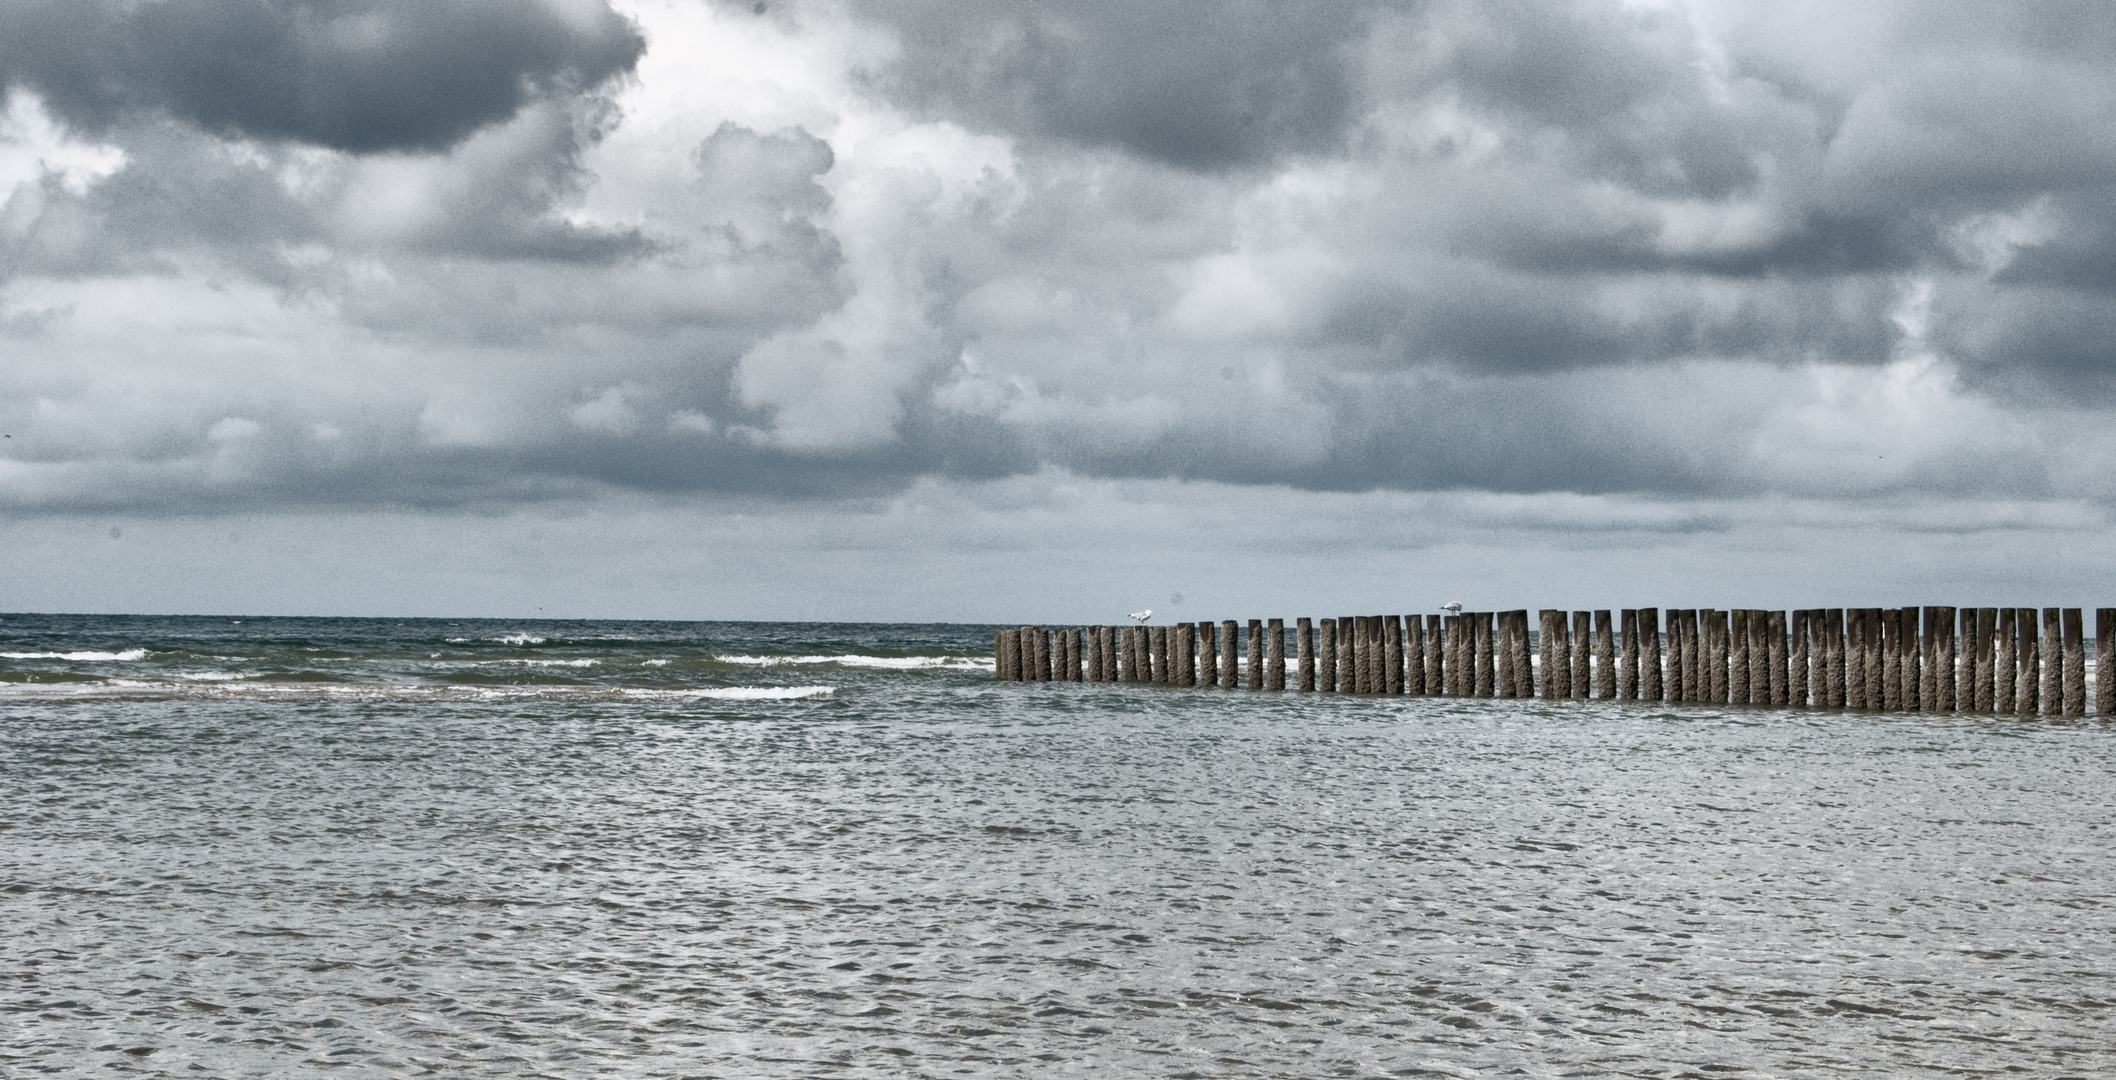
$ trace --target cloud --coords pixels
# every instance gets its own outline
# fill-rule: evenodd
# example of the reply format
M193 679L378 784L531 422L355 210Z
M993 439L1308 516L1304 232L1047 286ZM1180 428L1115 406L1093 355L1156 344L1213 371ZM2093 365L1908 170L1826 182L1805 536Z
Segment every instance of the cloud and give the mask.
M2116 447L2085 438L2116 411L2116 167L2112 43L2099 10L1897 4L1382 2L1331 5L787 3L214 3L21 5L0 16L0 76L12 87L0 136L0 419L8 428L0 505L43 512L346 506L488 507L618 497L840 500L1047 472L1129 483L1214 483L1271 493L1437 492L1692 500L2116 498L2103 476Z
M0 15L0 83L37 89L66 122L89 131L107 130L132 113L164 114L222 135L268 140L289 140L356 153L445 150L481 128L507 120L538 96L590 88L630 69L644 47L635 27L596 0L193 0L183 3L133 3L120 0L21 0Z

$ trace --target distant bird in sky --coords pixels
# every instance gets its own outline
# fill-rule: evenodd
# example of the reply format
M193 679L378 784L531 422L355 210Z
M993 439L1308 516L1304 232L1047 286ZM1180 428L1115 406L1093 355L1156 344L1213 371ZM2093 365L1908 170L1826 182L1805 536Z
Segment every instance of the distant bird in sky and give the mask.
M1452 613L1459 613L1463 607L1462 602L1451 600L1440 606L1442 610Z
M1153 613L1151 609L1147 609L1142 611L1130 614L1127 618L1143 624L1150 618Z

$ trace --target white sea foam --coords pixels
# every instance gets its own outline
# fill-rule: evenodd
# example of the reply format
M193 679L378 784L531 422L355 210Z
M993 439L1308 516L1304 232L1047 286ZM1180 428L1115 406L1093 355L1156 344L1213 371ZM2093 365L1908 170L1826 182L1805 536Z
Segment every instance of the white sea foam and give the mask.
M211 671L185 672L176 673L175 677L187 680L203 682L232 682L260 678L262 673L243 673Z
M885 670L991 670L995 662L991 658L937 656L884 657L853 654L834 655L762 656L716 654L711 658L722 663L763 667L827 664L845 668L859 668Z
M58 659L78 661L136 661L145 658L147 651L144 647L117 652L89 651L59 652L0 652L0 658L17 659Z
M547 640L546 638L525 633L516 633L488 639L494 642L519 646L526 645L542 644Z
M603 662L599 659L587 658L578 659L504 659L497 662L524 666L584 668L598 666Z
M497 686L281 683L240 681L248 676L237 676L227 680L188 681L191 676L177 676L185 682L112 679L89 683L49 684L0 683L0 698L85 698L110 696L201 699L272 700L332 698L383 701L441 701L551 699L792 701L832 696L837 689L832 686L659 688L575 686Z
M671 661L668 659L650 659L642 662L642 666L651 667L666 667Z

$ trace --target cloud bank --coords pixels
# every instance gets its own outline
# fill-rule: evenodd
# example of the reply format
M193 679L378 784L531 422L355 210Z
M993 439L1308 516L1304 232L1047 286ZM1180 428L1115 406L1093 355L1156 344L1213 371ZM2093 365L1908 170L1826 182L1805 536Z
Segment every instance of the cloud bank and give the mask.
M2100 4L1675 2L995 3L647 0L214 0L191 4L29 1L0 12L0 505L22 515L494 507L610 497L844 499L1017 477L1204 483L1257 491L1620 495L1651 500L2115 499L2116 21Z

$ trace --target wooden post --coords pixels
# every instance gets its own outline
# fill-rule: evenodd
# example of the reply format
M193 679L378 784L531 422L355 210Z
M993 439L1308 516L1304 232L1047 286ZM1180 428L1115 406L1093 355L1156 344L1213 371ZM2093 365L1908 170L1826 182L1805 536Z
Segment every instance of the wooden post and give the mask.
M1425 672L1424 693L1431 697L1444 694L1445 665L1443 618L1437 615L1426 615L1424 619L1425 625L1424 664Z
M2016 716L2024 718L2038 717L2040 709L2039 681L2041 668L2040 647L2036 608L2018 608L2016 612L2017 647L2016 654Z
M1427 695L1426 668L1427 645L1424 631L1424 621L1420 615L1413 614L1403 616L1405 635L1405 694L1419 696Z
M1902 712L1902 612L1893 608L1881 608L1877 614L1877 622L1881 627L1881 647L1877 653L1881 685L1880 695L1868 695L1868 700L1887 712Z
M2044 652L2040 692L2043 716L2055 717L2062 715L2062 674L2063 658L2061 608L2043 608L2042 613L2042 648Z
M1179 676L1178 684L1187 687L1195 687L1200 685L1198 666L1198 626L1194 623L1183 623L1179 632L1180 639L1176 647L1176 654L1181 658L1183 669Z
M1824 609L1818 627L1820 634L1821 684L1818 695L1819 703L1832 708L1844 707L1846 700L1843 609Z
M1688 660L1686 647L1687 623L1682 609L1670 609L1667 614L1665 681L1667 701L1672 703L1689 701L1689 691L1687 686Z
M1377 615L1364 617L1367 630L1367 650L1361 654L1368 692L1375 694L1385 693L1387 686L1386 666L1387 656L1386 638L1383 617Z
M1706 700L1710 703L1725 704L1728 700L1727 661L1727 613L1717 609L1705 609L1701 613L1704 647Z
M1317 691L1317 679L1314 628L1310 617L1299 617L1296 622L1297 684L1299 692L1310 693Z
M1956 665L1957 677L1957 710L1964 713L1976 711L1977 663L1979 640L1978 609L1964 607L1958 611L1960 654Z
M1998 715L2011 716L2016 712L2017 684L2017 609L2009 607L1997 609L1995 627L1996 647L1992 665L1993 677L1993 695L1992 712Z
M1285 627L1283 618L1268 619L1265 631L1266 666L1265 688L1272 691L1284 691L1286 682Z
M1338 689L1336 683L1337 623L1336 618L1322 618L1319 623L1317 631L1317 687L1320 692L1334 692Z
M1199 637L1197 666L1200 686L1206 688L1219 688L1218 639L1216 625L1210 621L1202 621L1196 625Z
M1637 609L1618 609L1617 628L1620 641L1615 673L1616 683L1615 694L1617 700L1632 701L1640 698L1640 670L1641 662L1639 613Z
M1444 655L1443 666L1443 679L1446 695L1456 697L1466 696L1468 684L1464 680L1464 674L1469 668L1464 647L1466 624L1460 614L1451 614L1443 618L1444 633L1443 644Z
M1404 691L1404 648L1400 615L1381 616L1383 636L1383 678L1381 692L1400 696Z
M1540 696L1547 701L1560 697L1559 682L1555 676L1558 652L1557 647L1558 635L1556 627L1560 612L1550 609L1540 609L1538 629L1538 655L1540 675Z
M1342 692L1358 694L1369 693L1366 651L1369 645L1369 633L1364 616L1353 616L1340 618L1340 627L1344 642L1340 655Z
M1845 707L1852 709L1864 709L1868 707L1866 670L1868 657L1864 649L1867 624L1867 609L1845 609L1846 622L1845 661Z
M1940 644L1943 637L1941 631L1942 609L1936 606L1924 606L1921 610L1920 686L1919 711L1925 713L1941 712Z
M1169 681L1168 664L1168 646L1166 628L1161 626L1149 626L1144 629L1144 646L1146 653L1146 662L1143 668L1149 673L1146 681L1156 684L1163 684Z
M1863 649L1867 655L1865 697L1870 709L1880 710L1883 700L1884 669L1883 665L1881 631L1884 613L1882 609L1874 608L1866 611Z
M1636 616L1638 631L1638 696L1641 701L1662 701L1664 692L1661 657L1662 651L1659 609L1650 607L1637 609Z
M1810 703L1810 675L1809 664L1810 612L1806 609L1794 609L1787 613L1786 695L1783 704L1805 707Z
M1976 608L1976 712L1987 714L1998 705L1998 608Z
M1001 681L1012 681L1017 680L1018 644L1015 640L1018 631L1002 629L995 631L995 679Z
M1474 652L1474 697L1491 698L1495 692L1494 639L1493 614L1488 612L1479 612L1468 615L1471 621Z
M2062 620L2063 646L2063 670L2062 674L2063 714L2064 718L2078 718L2085 716L2085 660L2082 608L2063 609Z
M1238 669L1240 660L1237 623L1233 620L1224 620L1219 624L1218 641L1220 672L1219 684L1222 689L1232 690L1238 687Z
M1920 672L1921 643L1920 634L1920 608L1913 606L1900 609L1901 636L1899 640L1901 671L1901 701L1903 710L1914 712L1921 709L1919 698L1922 682Z
M1050 667L1049 644L1047 635L1041 627L1025 626L1021 628L1024 646L1022 651L1025 680L1030 681L1044 682L1049 680Z
M1599 608L1593 612L1594 656L1594 698L1600 700L1615 700L1617 696L1616 624L1613 611Z
M1591 658L1594 641L1593 634L1592 613L1588 611L1573 611L1568 639L1569 653L1568 687L1570 699L1583 700L1590 698L1593 677Z
M1776 610L1752 612L1751 621L1752 630L1760 636L1751 646L1752 662L1762 665L1751 675L1752 693L1759 701L1775 706L1787 704L1788 682L1786 677L1785 612Z
M1956 608L1940 605L1936 625L1939 640L1935 656L1938 680L1938 712L1953 712L1957 710L1956 625Z
M2095 707L2096 715L2105 720L2116 714L2116 608L2096 608L2096 642Z
M1263 622L1259 619L1248 619L1245 656L1246 660L1245 684L1250 691L1261 691L1265 684Z
M1513 698L1519 696L1522 680L1518 680L1514 668L1513 634L1515 629L1507 612L1496 612L1495 617L1494 655L1495 667L1495 696L1499 698Z
M1729 629L1729 652L1728 699L1731 704L1750 704L1750 652L1749 613L1747 609L1733 609L1728 613Z
M1688 701L1706 702L1710 687L1704 636L1704 617L1709 609L1682 609L1685 625L1685 683Z

